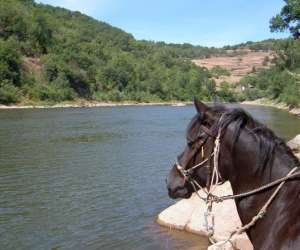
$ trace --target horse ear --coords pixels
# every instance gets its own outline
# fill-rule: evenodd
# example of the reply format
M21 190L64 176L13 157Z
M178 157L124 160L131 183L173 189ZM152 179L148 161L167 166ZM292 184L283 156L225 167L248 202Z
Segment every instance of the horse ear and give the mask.
M208 106L207 106L196 98L195 96L194 98L194 104L196 109L198 113L204 113L208 110Z
M209 119L214 121L216 119L214 114L212 110L206 105L200 101L196 98L194 98L194 104L196 109L198 113L203 114Z

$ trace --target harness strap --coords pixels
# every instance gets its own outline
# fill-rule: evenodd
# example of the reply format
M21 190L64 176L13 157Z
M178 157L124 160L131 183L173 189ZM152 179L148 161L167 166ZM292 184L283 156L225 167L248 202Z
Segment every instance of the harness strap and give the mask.
M215 138L215 136L212 131L203 125L200 125L201 128L205 133L211 137Z
M266 213L269 206L275 198L278 193L288 179L292 178L295 174L292 174L299 168L297 167L296 167L292 169L285 178L280 178L283 179L279 185L277 187L270 197L264 205L259 211L251 220L250 222L243 226L239 228L238 228L232 232L226 241L224 241L224 244L231 240L232 237L237 234L237 235L241 234L245 232L250 228L255 225L258 220L262 218ZM299 175L300 173L298 172L297 174Z
M222 202L226 200L232 199L236 199L246 197L257 193L265 190L269 188L285 182L287 180L296 177L300 175L300 171L295 173L292 173L299 167L296 167L290 172L291 173L286 176L276 180L263 186L247 192L238 194L236 195L228 195L219 197L214 195L212 197L213 201L219 203L217 202Z
M210 157L205 159L198 164L188 169L184 169L178 162L176 164L177 170L184 176L190 175L191 172L196 169L203 166L206 162L210 160L210 159L214 154L215 153L211 153Z

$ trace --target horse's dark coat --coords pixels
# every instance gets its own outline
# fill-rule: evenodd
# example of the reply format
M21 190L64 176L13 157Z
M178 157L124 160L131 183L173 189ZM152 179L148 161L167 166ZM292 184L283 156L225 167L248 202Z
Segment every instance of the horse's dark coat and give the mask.
M186 132L187 144L183 153L178 156L178 160L181 166L187 169L198 163L202 160L199 151L202 144L204 144L206 158L210 155L214 146L214 137L207 135L202 128L204 126L215 135L220 127L222 132L219 162L219 170L223 180L229 180L232 186L233 193L237 194L251 190L285 176L293 168L300 165L298 160L282 139L278 138L271 130L254 120L251 116L241 109L228 109L222 106L218 106L210 108L200 102L195 101L197 113L190 123ZM294 249L300 249L300 187L299 178L295 178L286 182L270 206L265 216L249 229L247 233L255 249L265 250ZM247 224L258 212L273 192L274 188L248 197L235 200L240 218L243 224ZM184 180L174 164L167 179L167 185L170 197L175 198L189 198L193 191L189 183ZM193 173L193 177L204 187L208 182L208 168L200 168Z

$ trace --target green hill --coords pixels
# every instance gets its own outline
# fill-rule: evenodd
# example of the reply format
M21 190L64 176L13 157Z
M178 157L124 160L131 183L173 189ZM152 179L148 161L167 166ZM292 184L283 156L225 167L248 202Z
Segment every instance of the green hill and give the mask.
M110 25L96 20L80 13L46 5L38 4L31 0L0 0L0 103L35 102L58 102L80 98L102 101L123 101L128 100L148 102L153 101L189 100L196 95L203 100L211 100L216 93L215 86L210 74L206 69L197 67L186 58L201 58L224 52L220 49L209 48L187 44L167 44L160 42L137 41L132 35Z
M132 35L110 25L77 12L73 12L65 9L36 3L32 0L0 0L0 103L4 104L19 103L23 104L36 103L56 103L65 101L90 100L105 102L111 101L115 102L128 101L142 102L187 101L196 96L202 100L208 100L239 101L264 97L281 100L296 107L300 102L299 80L300 64L300 45L298 39L274 40L267 40L259 42L248 42L232 46L226 46L220 49L196 46L189 44L167 44L163 42L154 42L135 39ZM250 75L241 80L239 85L243 92L237 90L230 87L218 89L213 78L215 72L211 72L205 68L196 66L191 60L225 54L238 55L243 48L254 50L275 50L277 55L273 60L271 69L253 71Z

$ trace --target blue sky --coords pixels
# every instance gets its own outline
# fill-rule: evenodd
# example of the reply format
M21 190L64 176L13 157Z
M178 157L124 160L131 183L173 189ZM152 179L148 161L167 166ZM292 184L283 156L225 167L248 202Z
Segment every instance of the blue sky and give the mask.
M89 15L97 19L108 23L134 35L136 39L141 39L179 43L187 42L196 45L214 46L218 47L230 44L235 44L248 41L256 41L271 38L280 38L287 37L289 33L271 33L269 30L269 22L270 18L279 12L284 4L283 0L190 0L149 0L147 1L135 0L40 0L38 2L64 7L72 10L76 10Z

